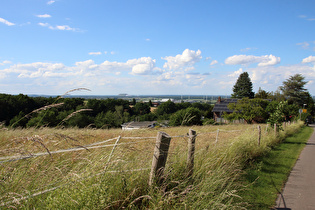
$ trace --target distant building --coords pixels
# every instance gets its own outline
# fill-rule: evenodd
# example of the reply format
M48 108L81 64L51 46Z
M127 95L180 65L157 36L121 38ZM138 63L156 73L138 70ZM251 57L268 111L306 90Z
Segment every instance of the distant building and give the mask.
M169 101L174 102L174 99L168 98L163 99L161 101L162 103L165 102Z
M131 121L133 122L128 122L121 125L123 130L132 130L137 129L150 128L154 128L156 124L156 121L145 121L137 122Z
M218 97L218 99L214 106L213 110L212 111L214 115L214 118L215 122L227 123L228 121L223 118L223 114L226 113L228 114L233 113L233 110L230 110L228 107L229 104L232 103L237 104L235 103L239 102L237 101L242 99L230 98L223 99L220 97ZM235 120L232 122L239 123L243 123L245 122L244 119L239 119L241 120ZM273 101L270 99L262 99L269 102ZM254 99L249 99L252 100Z
M221 98L219 95L217 102L216 102L212 111L214 114L214 120L217 122L226 122L226 121L223 117L224 112L229 113L233 113L233 110L230 110L228 107L229 104L232 103L238 103L236 102L240 99L233 98L221 99Z
M117 96L128 96L128 94L124 93L122 93Z

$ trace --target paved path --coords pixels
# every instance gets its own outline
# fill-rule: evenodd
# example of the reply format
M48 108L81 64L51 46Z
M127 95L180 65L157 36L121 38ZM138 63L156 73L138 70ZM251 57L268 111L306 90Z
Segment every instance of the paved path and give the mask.
M303 150L292 171L291 172L282 194L283 198L282 200L281 195L278 197L277 202L276 209L281 209L304 210L315 210L315 130L312 135L307 144ZM309 125L315 129L315 124Z

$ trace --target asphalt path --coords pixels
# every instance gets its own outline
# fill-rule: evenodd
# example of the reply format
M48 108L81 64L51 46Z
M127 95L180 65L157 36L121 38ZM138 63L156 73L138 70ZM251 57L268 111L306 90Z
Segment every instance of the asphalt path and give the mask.
M287 183L286 183L282 193L277 200L275 209L281 209L304 210L315 210L315 130L300 155L294 167L289 176ZM315 128L315 124L309 126Z

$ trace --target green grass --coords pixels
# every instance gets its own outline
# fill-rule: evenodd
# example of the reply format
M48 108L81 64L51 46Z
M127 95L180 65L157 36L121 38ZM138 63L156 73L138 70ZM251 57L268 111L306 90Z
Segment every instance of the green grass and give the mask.
M304 147L306 142L310 137L313 131L313 129L309 127L304 127L301 131L297 133L292 136L288 137L280 144L275 146L270 152L263 156L258 158L251 162L249 167L245 170L245 174L244 176L245 180L244 184L248 185L248 189L244 191L242 195L243 199L249 203L251 209L269 209L275 205L275 201L277 197L278 192L282 189L300 153Z

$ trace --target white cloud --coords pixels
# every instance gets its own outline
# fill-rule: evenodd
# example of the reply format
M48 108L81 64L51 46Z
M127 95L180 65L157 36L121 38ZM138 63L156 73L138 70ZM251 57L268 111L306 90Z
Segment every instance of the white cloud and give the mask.
M241 49L240 51L242 52L246 52L252 50L256 50L258 48L252 48L248 47L248 48Z
M296 74L301 74L306 77L306 81L315 79L315 72L313 66L303 65L299 64L301 65L280 66L276 67L275 66L269 67L264 66L264 67L251 68L247 70L247 71L252 74L251 79L256 87L258 88L260 84L261 84L273 87L273 91L275 91L282 83L286 79Z
M69 27L71 26L66 25L62 25L52 26L48 23L39 23L37 24L43 27L47 27L52 30L59 30L66 31L64 30L69 31L78 31L78 29L74 28Z
M162 66L165 68L171 70L181 69L185 69L194 65L195 63L200 61L202 57L201 55L201 51L200 50L196 51L185 49L182 54L179 54L175 56L176 57L170 56L163 57L161 58L168 61Z
M89 52L89 55L101 55L103 53L99 52Z
M161 69L155 66L155 60L149 57L144 57L136 59L131 59L124 62L116 62L104 61L103 63L97 64L92 60L80 61L71 66L67 66L61 63L49 63L39 62L23 64L16 64L4 69L0 69L0 79L9 78L15 81L15 88L17 84L30 84L28 85L35 93L44 92L43 88L38 87L47 87L46 91L52 91L47 88L52 86L55 90L59 84L65 86L71 86L70 88L77 86L95 87L103 89L101 86L103 85L109 88L109 91L119 90L123 87L128 90L133 89L136 94L137 86L142 90L147 90L147 88L152 86L154 79L157 75L162 73ZM26 90L26 87L20 86L20 90ZM142 76L147 76L144 82ZM4 85L4 79L0 84Z
M210 65L214 65L218 63L218 61L217 60L213 60L210 64Z
M65 66L61 63L53 63L55 64L50 63L34 62L36 63L24 64L17 64L13 65L6 69L2 70L3 73L8 74L18 74L16 75L20 78L31 78L42 77L47 72L61 71L65 69Z
M49 5L50 5L56 2L53 0L51 0L46 3Z
M228 57L225 61L225 63L229 65L246 64L258 62L258 58L257 56L249 55L233 55L235 56Z
M152 67L150 64L138 64L133 67L132 68L132 74L136 75L147 74L151 71Z
M226 64L231 65L239 65L239 64L243 65L247 65L253 63L258 63L258 66L271 66L280 63L280 57L277 57L273 55L256 56L252 55L233 55L235 56L228 57L225 61Z
M183 81L184 82L189 86L201 86L206 83L205 82L207 75L202 75L204 74L195 73L197 74L186 74L185 76L185 80L186 78L187 82Z
M51 15L47 14L43 14L45 15L36 15L37 17L42 18L51 18Z
M6 60L2 62L0 62L0 66L1 65L11 64L11 61Z
M9 26L11 26L15 25L15 24L6 20L2 18L0 18L0 23L3 23Z
M43 27L47 27L51 26L47 23L39 23L37 24Z
M80 66L87 67L94 66L95 65L94 61L90 59L90 60L83 61L77 62L75 64L76 66Z
M243 74L243 70L241 67L239 70L235 71L231 74L228 75L228 77L236 77L240 75L242 72Z
M144 40L148 41L152 41L148 38Z
M302 19L305 19L309 21L315 21L315 18L309 18L305 15L299 15L298 17Z
M302 42L304 43L297 43L297 45L299 45L304 49L308 49L310 45L310 43L306 42Z
M245 71L249 73L255 92L260 87L267 91L275 91L282 83L286 79L295 74L300 73L306 78L306 81L315 81L315 66L307 64L313 61L315 56L311 56L303 62L297 65L285 66L257 66L254 68L247 68L243 66L236 71L227 73L221 71L214 74L215 78L208 73L203 72L183 71L194 67L190 64L174 70L162 69L156 66L158 61L150 57L142 57L128 60L124 62L109 61L107 60L101 63L95 63L93 59L76 62L72 65L65 65L62 63L51 63L39 62L23 64L10 64L10 61L0 61L0 86L3 91L13 91L10 81L14 81L16 91L26 91L36 93L44 93L49 94L55 90L54 94L63 93L64 90L57 91L54 89L69 89L79 86L83 86L93 90L98 90L94 94L114 94L122 92L126 92L130 94L164 94L168 93L175 94L209 94L209 90L216 90L216 94L230 94L238 76ZM308 82L307 87L310 91L315 89L315 82ZM218 84L220 84L220 89L216 89Z
M281 60L280 57L278 57L271 55L267 56L269 55L264 55L266 56L262 56L260 57L261 61L258 65L259 66L272 66L280 63Z
M303 63L311 63L315 62L315 56L310 56L308 57L303 59L302 62Z
M71 26L65 25L57 25L57 27L56 25L54 29L61 30L68 30L75 31L76 29L69 27Z
M136 75L142 75L157 74L161 73L161 72L160 68L155 67L156 61L156 60L149 57L141 57L143 58L129 60L128 59L127 64L132 66L132 69L131 74Z

